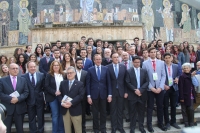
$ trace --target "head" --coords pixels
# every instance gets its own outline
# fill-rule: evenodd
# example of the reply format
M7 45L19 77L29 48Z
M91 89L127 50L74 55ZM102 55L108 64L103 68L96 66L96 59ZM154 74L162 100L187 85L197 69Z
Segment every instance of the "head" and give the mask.
M42 57L44 53L42 48L38 46L35 48L35 52L36 56L42 55Z
M154 47L150 48L148 50L149 55L151 59L155 59L156 57L156 48Z
M6 64L8 60L8 59L5 55L1 55L0 58L0 64Z
M29 57L29 61L36 62L37 62L37 58L36 54L31 54Z
M67 79L70 80L74 80L75 78L76 72L74 67L72 66L71 66L67 68L67 74L66 72L67 76Z
M63 54L64 54L66 50L64 45L61 45L60 48L60 53Z
M45 46L44 51L46 55L46 56L50 56L51 52L51 51L50 47L46 47Z
M199 60L196 64L197 68L197 70L200 70L200 62Z
M111 50L109 48L105 48L104 53L104 57L106 58L110 58L111 56Z
M113 65L114 64L118 64L119 62L118 57L119 57L118 53L113 53L111 56Z
M171 47L167 46L165 49L166 54L167 53L171 53Z
M129 57L129 54L127 52L123 52L122 55L123 62L124 61L128 61Z
M51 64L50 67L50 72L49 72L53 77L55 72L56 73L63 74L63 72L61 64L59 61L54 60Z
M29 73L34 74L36 71L36 63L32 61L29 61L27 64L27 68Z
M57 40L56 43L57 48L60 48L61 44L61 41L59 40Z
M162 40L160 39L158 40L157 41L157 45L158 47L162 47Z
M70 53L65 53L63 57L63 60L67 62L70 62L72 59L73 61L73 59Z
M77 43L73 42L75 43L72 43L72 48L75 48L76 50L77 46Z
M118 46L117 49L117 53L120 55L122 55L123 50L122 46Z
M194 46L192 45L190 45L188 46L189 52L196 52L194 50Z
M93 46L94 45L94 41L93 38L88 38L88 42L87 40L88 45Z
M167 64L171 64L173 59L172 55L170 53L166 53L163 55L165 63Z
M49 43L45 43L44 48L47 47L51 47L51 44Z
M85 47L85 42L84 41L80 41L79 44L78 44L80 49L86 48Z
M2 74L3 73L8 73L9 70L7 65L6 64L2 64L1 67Z
M51 50L52 53L55 49L58 49L57 45L52 45Z
M189 45L190 44L186 41L184 41L183 44L184 48L187 48Z
M9 57L8 63L11 64L12 63L16 63L16 61L14 57Z
M135 45L133 45L129 47L129 54L131 55L135 55L136 50L135 52L136 48Z
M141 49L147 49L147 44L143 42L141 44Z
M86 58L87 54L87 50L86 49L82 49L81 48L80 53L81 58Z
M95 65L100 66L102 62L102 58L101 55L97 54L95 54L93 58L93 60L95 64Z
M87 53L91 54L92 52L92 46L87 46Z
M59 49L55 49L53 53L55 58L55 59L59 59L60 57L60 50Z
M198 44L197 49L198 50L200 50L200 44Z
M139 39L140 38L136 37L132 40L134 40L134 43L137 47L139 43Z
M103 42L102 41L101 39L97 39L96 42L97 47L102 47Z
M83 59L81 58L77 58L75 62L76 63L76 67L79 71L80 70L83 68Z
M19 72L19 66L15 63L11 63L9 66L9 74L12 76L17 76Z
M18 64L25 64L26 58L25 60L25 55L24 54L20 54L19 56L18 54L17 63Z
M182 65L182 69L184 73L190 73L191 69L191 67L190 63L185 63Z
M136 68L139 68L141 63L141 58L138 56L134 56L136 57L132 57L133 66Z
M145 48L142 52L143 59L144 57L145 59L148 58L149 54L148 55L148 50L146 49Z
M176 52L180 51L179 46L178 45L174 45L172 46L173 52L178 53Z
M68 43L65 44L66 51L69 51L70 48L70 44Z
M121 43L120 42L116 42L116 48L121 47Z
M102 52L103 52L101 47L97 47L96 49L96 53L100 54L101 56Z
M32 46L28 45L26 47L26 51L29 53L31 53L32 49Z
M82 36L81 39L85 44L86 41L86 37L84 36Z
M104 48L107 48L108 46L108 42L106 40L103 45Z
M162 56L160 51L158 49L156 52L156 58L160 60L162 60Z

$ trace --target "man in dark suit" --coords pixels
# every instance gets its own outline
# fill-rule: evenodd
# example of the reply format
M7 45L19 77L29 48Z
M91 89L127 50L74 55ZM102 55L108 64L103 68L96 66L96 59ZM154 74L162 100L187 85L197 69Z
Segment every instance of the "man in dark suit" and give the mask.
M123 128L123 108L124 102L125 78L126 68L123 64L119 64L118 53L113 53L112 55L112 59L113 63L107 66L110 74L111 85L112 89L112 101L110 104L110 111L111 119L112 133L116 133L117 128L120 132L121 133L125 133L124 129Z
M6 124L7 129L7 133L11 133L11 129L12 123L13 117L14 119L16 128L16 132L19 133L23 133L23 127L24 115L27 110L26 107L26 103L25 101L28 96L29 92L26 81L27 80L22 77L17 76L19 72L19 67L17 64L13 63L9 65L9 73L10 75L6 77L0 79L0 99L2 104L6 107L7 111L7 116L5 120L4 121L5 126ZM15 94L16 95L12 95L14 91L19 93L19 95Z
M27 104L29 123L30 133L43 133L44 131L44 99L43 94L44 80L45 78L43 73L36 72L36 66L35 62L28 62L27 65L28 73L27 73L21 76L24 77L26 79L28 86L29 91L29 95L27 99ZM36 125L36 115L37 117L38 127Z
M111 54L111 50L109 48L105 48L104 53L104 59L103 57L101 65L106 66L112 63Z
M44 73L45 77L48 72L50 68L51 63L54 61L54 58L50 56L51 52L51 51L50 47L45 47L44 50L45 54L47 55L41 59L39 65L39 71L42 73Z
M170 130L170 125L178 129L180 129L180 128L176 122L176 103L178 95L177 96L178 86L178 82L179 74L178 65L172 63L173 58L171 54L169 53L165 53L164 55L165 65L166 79L164 89L165 87L164 102L163 100L164 111L164 115L165 125L168 130ZM169 111L168 113L169 107L169 103L171 108L171 120L169 120ZM170 99L170 103L169 102Z
M88 72L86 82L87 93L88 101L89 104L92 105L93 121L93 129L95 133L98 133L99 131L99 126L98 113L100 110L100 129L101 133L106 133L106 105L107 99L109 103L110 102L112 101L112 91L110 81L110 77L109 72L107 67L103 66L101 66L102 58L100 55L96 54L95 56L94 54L94 60L95 66L92 67L88 69Z
M89 68L93 66L93 64L91 60L87 58L86 59L87 54L87 50L85 49L81 49L80 51L80 55L83 60L83 70L88 71Z
M146 131L144 129L144 121L145 107L147 99L147 92L149 81L146 70L141 68L140 67L141 60L139 56L135 56L132 60L133 64L133 68L132 66L129 70L127 70L126 76L126 80L128 96L130 111L130 120L131 118L130 129L131 127L130 133L135 133L136 123L136 117L138 118L139 128L139 129L141 132L142 133L146 133Z
M75 80L75 78L76 72L74 67L70 66L67 70L67 80L62 81L60 85L60 89L61 95L58 96L59 100L62 102L61 105L61 113L63 116L65 131L67 133L71 133L71 125L73 122L74 129L76 133L82 133L82 117L81 119L82 113L82 107L81 102L84 96L85 92L85 90L82 82L80 81ZM62 100L65 95L71 98L71 100Z
M84 87L85 90L86 88L86 81L87 71L83 70L82 69L83 65L83 61L82 58L77 58L76 61L76 74L75 79L82 82ZM86 122L85 118L86 110L87 97L86 92L82 101L82 133L86 133L86 125L85 127Z

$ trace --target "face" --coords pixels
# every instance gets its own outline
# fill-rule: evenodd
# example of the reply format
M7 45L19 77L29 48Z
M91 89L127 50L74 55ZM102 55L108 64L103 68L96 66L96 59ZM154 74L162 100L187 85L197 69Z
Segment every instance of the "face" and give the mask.
M19 66L15 64L11 64L9 70L9 74L13 76L17 76L19 72Z
M80 47L84 48L85 47L85 43L84 42L80 42Z
M54 62L53 67L53 71L55 72L59 72L60 68L60 66L58 62Z
M66 63L67 62L69 62L70 61L70 57L67 53L65 56Z
M31 61L35 62L36 60L36 58L33 54L30 58L30 62Z
M114 64L118 64L118 54L113 54L112 57L112 61Z
M167 64L170 64L172 62L173 58L172 56L165 56L165 58L164 59Z
M178 50L177 46L174 46L174 51L177 52Z
M180 49L183 50L184 48L183 44L180 44Z
M145 43L142 43L141 45L142 49L145 49L146 47Z
M82 38L81 40L85 42L86 42L86 38Z
M50 56L51 50L50 49L46 49L45 52L46 56Z
M22 53L22 50L20 49L19 48L17 53L18 55Z
M126 61L130 58L129 57L128 53L123 53L122 56L123 60Z
M94 59L94 61L95 65L100 66L102 61L102 57L100 55L96 55Z
M171 48L169 47L167 47L166 50L167 53L171 53Z
M187 47L188 46L188 42L184 42L184 47Z
M60 56L60 51L54 51L54 56L57 60Z
M41 54L41 48L37 48L37 53Z
M119 43L116 43L117 48L118 47L122 45L118 42Z
M108 42L105 42L104 45L105 48L109 47L108 46Z
M61 47L60 51L63 55L64 54L66 49L64 48L66 47Z
M58 48L59 47L61 46L61 42L57 42L56 44Z
M129 50L129 54L131 55L135 55L135 48L133 47L132 46Z
M78 60L76 64L76 66L78 69L82 69L83 67L83 61L82 60Z
M74 47L72 50L72 54L75 55L76 53L76 49Z
M87 52L90 53L92 52L92 47L90 46L87 47Z
M2 68L2 70L5 74L6 73L8 72L8 68L5 64Z
M19 60L22 64L24 61L24 57L21 55L20 54Z
M119 55L121 55L123 51L123 49L122 48L118 48L118 51L117 51Z
M69 80L73 80L74 79L76 74L73 69L69 69L67 72L67 79Z
M161 59L161 55L160 52L156 52L156 57L157 59Z
M73 48L76 48L77 46L76 42L75 44L74 42L72 45Z
M26 6L26 2L22 2L22 8L25 8Z
M6 59L7 58L3 57L1 59L2 64L5 64L6 63Z
M65 46L65 47L68 52L70 48L70 46L67 42Z
M102 42L100 41L97 42L97 47L102 47Z
M34 74L36 71L36 64L32 62L30 63L29 63L27 67L29 72L29 73Z
M137 46L139 43L139 39L135 39L134 42Z
M29 46L28 45L27 52L31 53L32 47L33 46Z
M80 55L83 59L84 58L87 56L86 50L81 50Z
M196 67L197 65L197 70L199 70L200 68L200 62L197 62Z
M156 49L154 49L150 51L149 54L150 58L155 59L156 57Z
M92 39L88 41L88 45L93 46L94 42Z
M192 51L193 49L194 48L190 45L189 47L189 51Z
M110 44L108 48L112 51L113 50L113 46L111 45Z
M15 62L14 58L10 58L10 64L12 63L16 63Z
M183 70L184 73L190 73L191 68L189 67L184 67Z
M162 46L162 41L158 41L158 46L162 47L160 46Z
M101 47L97 47L97 53L102 53L102 48Z
M146 50L147 51L143 51L143 58L147 58L148 56L148 51Z
M136 59L133 61L133 65L135 68L139 68L140 66L140 62L142 62L138 59Z

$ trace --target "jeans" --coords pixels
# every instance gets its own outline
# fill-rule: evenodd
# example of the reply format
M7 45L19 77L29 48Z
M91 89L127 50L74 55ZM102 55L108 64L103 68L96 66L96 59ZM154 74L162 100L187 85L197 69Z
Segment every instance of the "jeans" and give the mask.
M63 117L60 111L61 105L61 104L56 97L54 100L55 101L49 102L50 108L51 106L52 118L52 133L65 133L64 128Z

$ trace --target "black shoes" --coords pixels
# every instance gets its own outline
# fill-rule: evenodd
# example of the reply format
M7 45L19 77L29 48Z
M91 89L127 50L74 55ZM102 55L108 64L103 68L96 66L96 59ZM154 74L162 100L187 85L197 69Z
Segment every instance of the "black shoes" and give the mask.
M117 130L121 133L126 133L124 129L119 129Z
M126 122L130 122L130 119L126 119Z
M170 125L177 129L182 129L177 125L179 124L175 123Z
M143 129L145 128L139 128L139 129L141 133L145 133L147 132Z
M150 133L153 133L154 132L154 128L153 130L152 125L148 125L147 128Z
M170 131L171 127L169 123L168 123L165 125L168 131L169 129Z
M167 131L167 128L162 124L158 124L158 127L163 131Z

